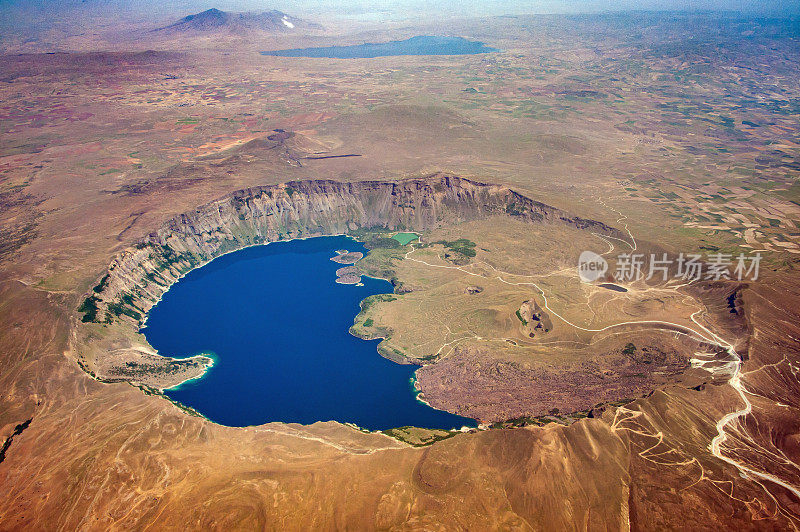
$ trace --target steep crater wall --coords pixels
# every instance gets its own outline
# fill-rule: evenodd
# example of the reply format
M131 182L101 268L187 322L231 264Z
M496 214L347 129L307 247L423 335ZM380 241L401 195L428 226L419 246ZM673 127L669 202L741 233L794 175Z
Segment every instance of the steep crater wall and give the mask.
M141 327L148 312L173 283L186 273L225 253L249 246L290 239L350 233L359 229L380 228L390 230L424 231L443 225L505 214L532 223L562 224L618 238L625 237L621 232L600 222L577 217L519 194L504 186L485 184L453 176L438 174L425 178L396 181L370 181L351 183L328 181L301 181L241 190L169 220L164 226L123 252L111 263L106 274L85 299L80 308L86 322L110 323L127 320Z

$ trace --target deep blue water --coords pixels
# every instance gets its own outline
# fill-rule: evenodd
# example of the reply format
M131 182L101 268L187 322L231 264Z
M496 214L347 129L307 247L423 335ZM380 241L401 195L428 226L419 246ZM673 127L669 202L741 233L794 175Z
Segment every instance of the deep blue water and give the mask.
M394 364L376 352L377 341L364 341L347 332L359 310L359 302L370 295L393 292L390 282L363 277L364 286L335 284L335 270L343 266L330 260L337 248L366 253L365 247L350 238L339 236L280 242L244 249L219 258L191 272L173 286L151 311L143 331L150 344L164 355L180 357L212 352L216 363L203 377L165 392L169 397L192 407L214 421L228 426L248 426L274 421L308 423L329 420L354 423L363 428L377 430L409 425L431 428L459 428L465 425L475 426L475 421L429 407L417 400L410 380L417 366Z
M417 36L405 40L377 43L366 43L357 45L291 49L260 52L264 55L288 57L337 58L347 59L360 58L372 58L386 56L425 55L468 55L495 52L499 50L486 46L483 42L472 41L459 37Z

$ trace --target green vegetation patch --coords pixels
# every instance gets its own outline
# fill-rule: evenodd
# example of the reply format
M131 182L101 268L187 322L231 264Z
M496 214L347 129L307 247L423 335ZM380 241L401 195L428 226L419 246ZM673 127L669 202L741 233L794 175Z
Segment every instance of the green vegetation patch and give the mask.
M454 241L448 241L442 240L433 243L442 245L451 251L459 253L467 257L471 258L476 256L476 250L475 252L476 243L464 238L461 238Z
M93 291L96 293L101 293L105 288L109 279L110 275L111 274L106 274L101 280L94 288L93 286Z
M108 303L107 306L109 313L117 317L124 315L139 321L142 319L142 314L138 311L132 308L126 300L124 295L121 302ZM110 319L106 320L110 322Z
M401 246L400 242L393 238L389 238L381 235L371 235L363 239L363 242L366 247L371 250L382 249L389 249L400 248Z
M86 323L91 322L95 322L97 317L98 309L97 303L101 300L95 296L90 296L85 299L82 303L78 309L79 312L84 313L84 315L81 320Z
M398 440L409 444L415 447L423 447L452 437L460 433L460 431L436 429L428 429L409 426L405 426L382 431L382 433Z

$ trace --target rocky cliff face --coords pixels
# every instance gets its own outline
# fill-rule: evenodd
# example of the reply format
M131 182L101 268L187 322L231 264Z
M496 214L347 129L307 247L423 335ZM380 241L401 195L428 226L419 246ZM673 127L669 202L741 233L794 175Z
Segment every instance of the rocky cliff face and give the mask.
M371 181L352 183L328 181L303 181L241 190L172 219L161 228L119 255L110 265L107 273L83 302L84 321L111 322L121 318L141 325L150 309L171 285L187 272L225 253L248 246L295 238L342 234L363 228L423 231L442 225L497 215L509 215L534 223L565 224L611 236L622 237L620 232L599 222L581 218L523 196L503 186L489 185L447 175L439 174L425 178L400 181Z

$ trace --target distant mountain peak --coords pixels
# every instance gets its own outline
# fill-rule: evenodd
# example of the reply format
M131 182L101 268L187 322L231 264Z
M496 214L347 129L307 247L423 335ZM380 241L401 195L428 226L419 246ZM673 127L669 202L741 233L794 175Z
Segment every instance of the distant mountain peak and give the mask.
M230 20L230 14L216 8L212 8L196 14L188 15L169 27L174 27L183 25L190 26L196 29L208 26L222 26Z
M251 31L282 32L291 31L297 29L322 29L319 25L294 17L277 10L272 10L261 12L227 12L216 8L212 8L201 12L186 16L171 25L155 30L163 32L174 33L189 32L196 33L223 32L227 31L234 32Z

